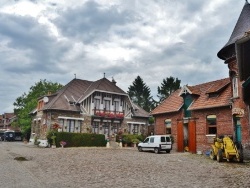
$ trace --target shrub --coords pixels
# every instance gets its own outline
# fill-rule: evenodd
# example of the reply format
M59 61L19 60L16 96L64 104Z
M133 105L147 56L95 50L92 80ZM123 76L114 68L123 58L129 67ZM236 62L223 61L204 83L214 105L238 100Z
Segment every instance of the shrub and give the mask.
M50 138L50 142L49 142L51 145L51 140L52 135L55 135L56 137L56 145L57 147L60 146L60 142L63 141L67 143L66 146L67 147L78 147L87 146L85 147L96 146L102 147L106 146L106 144L105 135L98 134L84 133L78 133L60 132L55 132L47 134L49 135L46 137L49 138L48 141Z

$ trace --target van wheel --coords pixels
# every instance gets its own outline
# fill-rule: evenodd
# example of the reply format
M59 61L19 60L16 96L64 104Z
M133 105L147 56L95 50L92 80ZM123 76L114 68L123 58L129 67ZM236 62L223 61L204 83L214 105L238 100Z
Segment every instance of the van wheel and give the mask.
M170 153L170 150L166 150L166 153Z
M159 152L159 148L154 148L154 151L157 155Z
M138 147L138 151L140 152L144 151L142 149L142 147Z

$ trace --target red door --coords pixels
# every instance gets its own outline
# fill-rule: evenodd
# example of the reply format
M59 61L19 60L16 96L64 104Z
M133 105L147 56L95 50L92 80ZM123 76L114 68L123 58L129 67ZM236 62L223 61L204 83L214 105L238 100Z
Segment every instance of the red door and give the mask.
M179 152L183 152L184 150L184 134L183 127L183 123L182 121L178 121L177 124L177 151Z
M188 138L189 148L189 152L194 153L196 153L196 121L194 119L190 119L188 125L188 136L189 134Z

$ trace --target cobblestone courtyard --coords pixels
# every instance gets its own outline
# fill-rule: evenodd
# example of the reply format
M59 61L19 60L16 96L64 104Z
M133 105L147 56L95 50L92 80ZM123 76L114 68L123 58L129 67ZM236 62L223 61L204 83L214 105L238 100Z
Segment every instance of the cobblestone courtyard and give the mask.
M82 187L85 188L128 187L141 187L145 188L150 187L213 187L250 187L250 181L249 177L250 163L246 162L242 164L225 162L219 163L210 159L203 155L173 152L169 154L164 153L158 154L147 152L139 152L134 148L118 148L114 149L110 148L58 148L54 149L48 148L39 148L15 142L0 142L1 159L1 172L0 187L16 187L20 188L25 187L31 187L62 188L67 187L78 188ZM23 156L27 161L14 160Z

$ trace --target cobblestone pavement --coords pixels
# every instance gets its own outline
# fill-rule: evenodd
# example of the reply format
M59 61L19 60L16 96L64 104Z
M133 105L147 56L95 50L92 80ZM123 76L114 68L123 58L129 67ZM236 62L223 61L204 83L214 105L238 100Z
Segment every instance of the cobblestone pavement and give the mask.
M153 188L151 187L163 188L188 187L192 188L229 187L250 187L250 181L249 177L250 163L247 161L243 163L233 163L225 162L219 163L210 159L203 155L171 152L170 154L163 153L159 154L155 154L150 152L138 152L136 148L87 148L83 147L77 148L58 148L54 149L48 148L39 148L21 143L15 142L0 142L0 158L1 162L0 179L0 187L12 188L31 188L35 187L58 188L70 187L75 188L105 188L120 187L129 188L133 187L146 188ZM17 157L24 157L28 161L19 161L13 160Z

